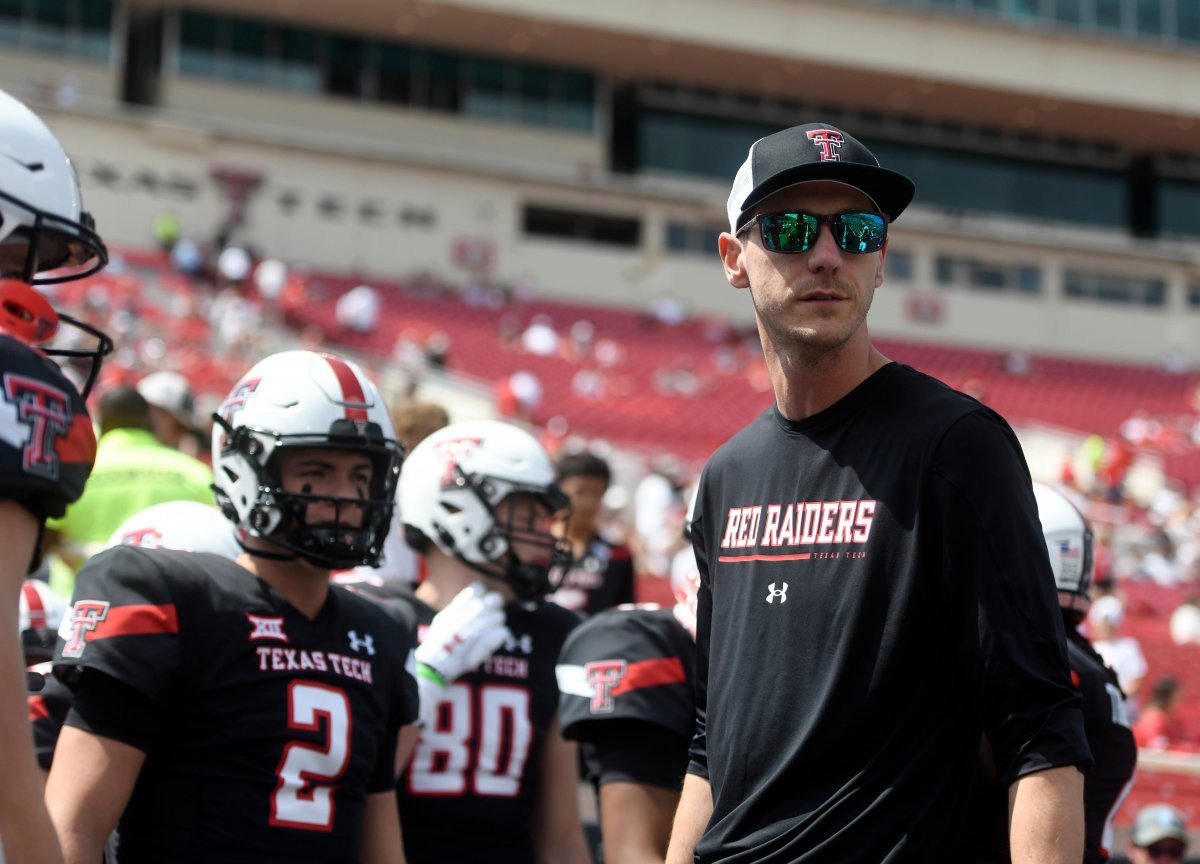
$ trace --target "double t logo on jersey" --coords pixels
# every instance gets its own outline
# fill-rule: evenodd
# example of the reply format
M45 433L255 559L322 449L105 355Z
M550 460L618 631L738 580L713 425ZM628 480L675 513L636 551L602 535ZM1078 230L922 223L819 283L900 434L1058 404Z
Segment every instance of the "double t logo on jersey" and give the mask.
M592 662L585 665L584 669L587 681L593 690L590 706L591 714L611 713L616 709L612 692L614 687L626 676L627 664L625 660L605 660Z
M65 640L61 655L65 658L81 658L86 642L86 634L96 629L99 623L107 617L111 603L103 601L79 600L75 603L69 616L64 619L59 635Z
M57 480L60 473L60 461L57 451L57 441L68 434L72 420L69 398L65 392L40 380L9 372L3 376L3 398L16 408L16 421L26 428L5 428L16 424L5 422L5 413L0 411L0 438L10 441L14 446L22 445L22 468L27 473L50 480Z

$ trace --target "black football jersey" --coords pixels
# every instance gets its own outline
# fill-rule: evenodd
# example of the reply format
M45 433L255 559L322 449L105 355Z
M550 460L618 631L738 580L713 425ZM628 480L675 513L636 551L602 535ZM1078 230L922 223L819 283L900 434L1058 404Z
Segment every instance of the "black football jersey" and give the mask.
M81 495L96 456L96 438L83 399L57 366L44 356L24 343L0 334L0 477L5 478L0 488L0 496L21 503L40 520L62 516L67 506Z
M474 864L483 860L493 864L528 864L535 859L531 831L543 745L559 708L554 666L566 636L579 621L578 615L548 602L532 610L514 603L504 609L512 638L477 669L449 684L439 704L434 728L423 728L415 751L397 786L408 864ZM410 593L407 601L414 608L421 638L436 612Z
M589 619L569 636L560 655L557 674L560 691L560 712L564 737L579 741L588 779L596 786L616 780L678 789L687 765L687 753L694 724L694 640L670 610L651 604L619 606Z
M560 708L564 736L585 741L593 724L629 720L648 723L690 737L694 726L693 681L695 646L692 637L675 618L673 611L650 603L636 606L622 606L599 614L576 629L564 645L557 670L561 694Z
M145 749L147 758L119 828L121 862L358 862L365 794L389 790L394 782L394 743L399 727L417 718L417 687L410 673L411 633L375 603L333 585L317 619L309 620L266 583L233 562L216 555L120 546L94 556L78 575L73 606L61 629L54 674L79 688L67 722ZM110 710L99 727L83 708L90 678L114 681L161 714L158 727L147 743L137 737L141 721Z
M623 604L632 604L635 597L635 584L633 560L627 547L610 542L599 536L592 539L583 555L571 562L571 566L559 577L556 573L554 578L559 579L556 590L548 599L585 617L589 617L607 609Z
M1131 787L1137 760L1137 749L1126 710L1126 703L1114 672L1108 668L1083 636L1073 630L1067 630L1068 659L1074 681L1083 701L1085 732L1096 764L1085 775L1084 803L1085 807L1085 864L1104 864L1111 859L1113 851L1113 819Z

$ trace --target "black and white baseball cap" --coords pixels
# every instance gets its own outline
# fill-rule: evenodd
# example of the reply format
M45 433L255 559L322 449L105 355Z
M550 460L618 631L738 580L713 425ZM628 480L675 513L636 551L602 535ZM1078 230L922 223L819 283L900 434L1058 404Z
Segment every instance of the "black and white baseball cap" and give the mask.
M1147 847L1166 839L1176 840L1186 846L1189 841L1183 814L1176 808L1164 803L1146 805L1136 816L1131 838L1133 845Z
M854 137L830 124L817 122L789 128L760 139L751 146L746 160L737 172L726 206L732 233L737 233L750 218L754 206L773 193L796 184L816 180L830 180L852 186L867 195L890 221L894 221L910 203L915 193L915 184L907 176L881 167L876 157Z

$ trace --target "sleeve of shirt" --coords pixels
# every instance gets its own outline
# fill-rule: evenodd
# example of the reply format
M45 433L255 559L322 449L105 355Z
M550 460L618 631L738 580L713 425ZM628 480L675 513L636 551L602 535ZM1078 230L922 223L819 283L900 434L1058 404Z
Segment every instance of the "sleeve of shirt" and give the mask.
M4 479L0 487L0 497L17 501L40 521L63 516L68 505L79 498L92 468L97 447L94 431L83 400L73 386L55 365L30 347L8 336L0 335L0 431L0 472Z
M698 499L691 527L691 535L701 584L697 593L696 653L695 658L695 730L689 752L689 761L687 772L708 779L706 724L706 714L712 602L708 559L706 549L702 508ZM697 496L703 494L703 479Z
M150 752L158 731L163 728L163 710L160 703L105 673L85 668L78 678L74 695L65 723L96 735L116 740L145 752Z
M1091 758L1084 733L1080 699L1071 682L1063 625L1028 471L1018 441L1006 423L992 412L976 412L963 417L945 434L933 465L921 517L936 519L931 537L940 549L942 572L962 604L963 651L978 658L974 673L985 732L993 747L1000 780L1006 785L1027 774L1065 765L1089 766Z
M165 703L170 698L174 677L180 661L179 611L187 606L176 604L177 581L169 571L159 567L153 550L121 545L102 552L90 559L78 575L71 610L63 617L54 664L54 673L74 689L74 679L84 668L104 673L155 701Z
M589 739L588 756L589 767L599 785L614 782L629 782L662 788L679 792L687 765L687 738L657 725L631 720L598 725Z

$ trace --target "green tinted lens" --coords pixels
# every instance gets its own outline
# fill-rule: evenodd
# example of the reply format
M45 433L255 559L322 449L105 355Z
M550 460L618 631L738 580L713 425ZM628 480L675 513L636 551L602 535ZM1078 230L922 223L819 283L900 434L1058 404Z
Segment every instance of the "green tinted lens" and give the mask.
M887 235L887 222L881 215L870 212L850 212L827 216L819 216L800 212L769 213L758 217L764 247L773 252L786 253L801 253L809 250L816 240L820 225L825 222L830 223L834 240L843 251L854 253L871 253L881 250Z
M831 220L836 242L842 250L853 253L869 253L877 251L882 247L886 237L886 221L878 214L866 212L841 213Z
M819 224L817 218L807 213L776 213L760 216L761 232L764 246L770 251L786 253L794 253L807 251L815 239Z

